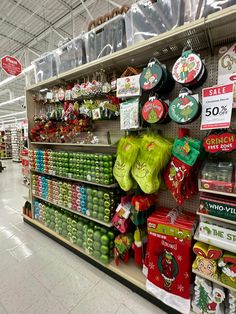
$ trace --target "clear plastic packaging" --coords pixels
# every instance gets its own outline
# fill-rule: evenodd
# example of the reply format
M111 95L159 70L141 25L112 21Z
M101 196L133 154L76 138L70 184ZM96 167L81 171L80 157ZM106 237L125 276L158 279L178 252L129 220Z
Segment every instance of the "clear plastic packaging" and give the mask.
M147 39L170 30L184 23L184 0L159 0L154 3L148 0L141 0L131 6L130 10L125 14L125 22L126 30L127 46L130 46L136 43Z
M74 68L86 62L85 51L84 43L83 38L80 36L70 41L58 48L55 52L57 57L58 67L58 73L62 73L69 70Z
M211 190L229 193L234 193L233 189L234 187L235 178L234 175L235 175L234 166L231 162L214 162L210 161L205 163L201 171L199 184L199 188L201 188L207 190Z
M120 50L126 47L126 41L125 24L123 15L119 15L101 25L85 34L85 42L87 62L91 62L92 61Z
M226 8L235 4L236 4L236 0L185 0L185 22L190 22L199 19L203 17L207 17L208 15Z
M58 73L56 58L55 52L50 52L44 54L37 59L32 62L33 66L34 64L35 79L36 83L38 83L48 79L52 77L57 75Z

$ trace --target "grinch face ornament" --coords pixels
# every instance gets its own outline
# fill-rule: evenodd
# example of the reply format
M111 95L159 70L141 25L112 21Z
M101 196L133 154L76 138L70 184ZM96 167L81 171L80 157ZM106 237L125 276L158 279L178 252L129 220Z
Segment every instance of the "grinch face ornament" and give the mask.
M174 81L170 73L167 69L165 65L161 64L157 59L153 58L149 62L147 67L143 69L143 70L140 76L140 85L143 90L146 91L154 90L160 92L164 92L171 91L174 86Z
M181 56L175 63L172 70L172 75L175 81L187 87L191 87L201 85L205 80L207 76L206 68L205 67L200 57L191 50L193 49L186 50L186 48L184 48L184 49Z
M168 111L168 106L166 102L160 99L158 99L154 96L155 97L149 97L149 99L144 105L142 109L142 118L147 122L151 124L156 123L165 123L171 121L169 120Z
M192 122L200 116L201 112L201 106L199 102L192 96L187 93L188 94L182 94L180 93L179 97L175 98L172 102L169 107L169 115L172 120L178 124L187 124Z

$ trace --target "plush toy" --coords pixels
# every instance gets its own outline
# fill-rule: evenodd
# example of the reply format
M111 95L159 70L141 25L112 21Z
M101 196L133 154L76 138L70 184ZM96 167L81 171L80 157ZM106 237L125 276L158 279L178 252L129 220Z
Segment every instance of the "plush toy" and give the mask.
M144 193L149 194L155 193L159 189L161 182L160 175L162 170L167 164L169 160L171 155L172 143L167 140L161 136L152 134L148 134L143 136L140 143L140 149L137 158L132 167L132 174L134 178Z
M142 195L138 194L140 195L133 196L131 201L132 207L132 214L131 218L133 222L136 226L141 225L146 223L147 218L148 218L155 207L155 206L157 199L156 195L151 194L147 195Z
M192 304L192 306L194 313L199 314L224 314L224 309L223 302L225 298L225 295L224 291L222 287L198 276L197 275L195 279L194 294Z
M225 252L220 260L219 259L218 266L222 268L221 280L223 283L234 288L236 288L236 254L234 254L230 252Z
M222 255L222 250L216 247L200 242L196 242L196 243L193 248L194 252L197 256L193 264L193 269L195 269L207 276L217 279L218 278L217 267L217 261Z
M114 176L122 189L125 191L128 191L132 189L134 184L134 181L131 175L131 168L136 159L138 154L139 148L138 142L139 140L133 137L124 137L120 139L117 149L117 156L114 167L113 172Z

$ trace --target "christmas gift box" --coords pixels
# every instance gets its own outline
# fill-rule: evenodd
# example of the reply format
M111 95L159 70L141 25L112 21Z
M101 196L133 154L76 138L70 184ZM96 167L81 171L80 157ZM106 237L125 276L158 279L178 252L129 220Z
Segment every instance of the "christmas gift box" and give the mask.
M190 293L191 271L191 250L192 238L194 230L196 215L183 215L174 210L166 209L159 209L158 211L153 213L148 219L148 237L147 250L145 262L147 269L147 277L146 286L147 290L163 302L183 313L189 313L190 307Z
M192 308L194 312L194 313L199 314L224 314L224 306L223 302L225 298L225 296L224 289L220 286L205 279L198 276L196 276L195 280L193 300L192 303Z
M206 215L218 217L229 220L236 221L236 202L234 198L229 197L225 197L223 198L219 196L209 197L209 194L203 193L202 195L201 193L200 201L199 212Z

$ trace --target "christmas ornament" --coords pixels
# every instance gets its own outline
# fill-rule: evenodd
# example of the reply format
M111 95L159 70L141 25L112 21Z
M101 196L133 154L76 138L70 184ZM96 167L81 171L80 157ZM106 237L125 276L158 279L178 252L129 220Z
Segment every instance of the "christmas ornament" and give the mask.
M198 118L200 116L201 112L201 106L199 102L194 97L190 95L190 91L186 89L182 89L180 92L179 96L172 101L169 107L169 115L172 120L173 121L179 124L187 124L192 122Z
M141 88L145 91L155 90L157 92L169 92L173 89L174 85L174 81L170 73L166 67L166 66L161 64L156 58L152 58L149 62L146 68L144 68L140 76L140 84Z
M144 120L145 121L151 124L156 123L164 123L169 122L168 110L168 106L166 102L164 100L158 99L157 100L156 96L150 96L148 101L143 105L142 110L142 117Z
M181 57L177 60L173 67L172 72L173 77L175 81L187 87L195 87L200 86L204 82L207 77L207 72L204 64L199 56L193 52L191 48L185 47L183 50Z

